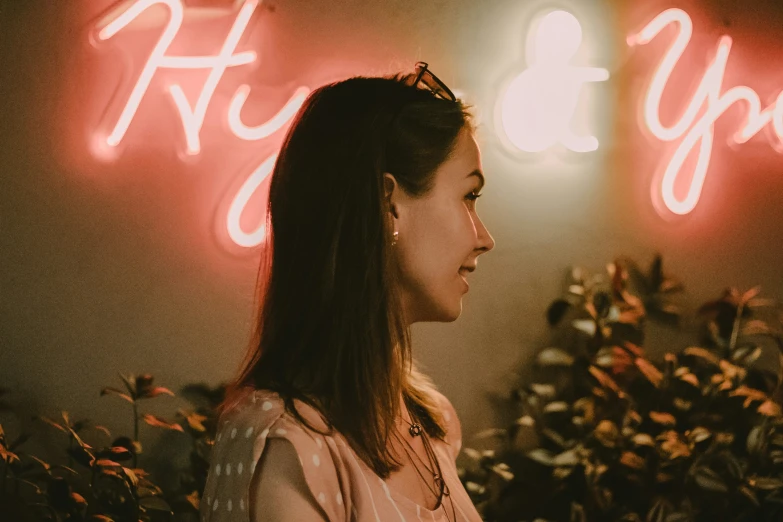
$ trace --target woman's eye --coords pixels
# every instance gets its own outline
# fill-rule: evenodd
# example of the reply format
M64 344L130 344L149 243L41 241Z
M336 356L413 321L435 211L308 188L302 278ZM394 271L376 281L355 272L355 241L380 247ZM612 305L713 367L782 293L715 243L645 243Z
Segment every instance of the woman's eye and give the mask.
M482 194L476 194L474 191L466 196L466 198L471 200L474 201L478 198L481 197Z

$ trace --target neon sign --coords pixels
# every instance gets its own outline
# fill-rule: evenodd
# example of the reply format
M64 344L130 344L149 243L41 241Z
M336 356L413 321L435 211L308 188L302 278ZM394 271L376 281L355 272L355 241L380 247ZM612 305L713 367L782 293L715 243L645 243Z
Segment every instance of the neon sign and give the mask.
M500 104L500 129L514 146L525 152L540 152L560 143L573 152L587 152L597 150L599 143L595 136L577 136L570 128L581 89L585 83L606 81L609 77L608 71L602 68L573 66L569 63L582 44L582 29L578 20L570 13L563 11L552 11L541 20L534 34L528 38L528 56L528 68L511 81L503 94Z
M725 70L733 39L725 35L719 39L715 56L706 69L699 85L678 121L669 127L661 123L659 110L663 92L673 71L690 41L693 27L691 19L686 12L679 9L668 9L657 16L638 33L632 35L627 39L629 46L642 45L651 41L666 27L673 24L679 28L679 33L668 49L653 76L644 101L643 121L649 131L659 139L666 142L680 140L662 176L660 187L655 187L661 200L671 212L681 215L691 212L699 201L711 158L714 135L714 123L733 104L740 101L747 102L748 110L746 122L733 136L735 143L745 143L771 122L775 135L783 142L783 91L778 95L775 102L762 110L759 95L748 86L736 86L721 94ZM679 199L674 192L675 183L681 174L685 160L698 144L699 146L695 168L685 196ZM706 110L699 117L699 112L706 104Z
M218 84L228 68L246 65L256 60L256 52L250 51L236 53L236 49L260 0L242 0L233 24L218 54L211 56L178 56L169 54L169 48L181 30L186 11L181 0L136 0L129 3L123 3L103 18L96 26L95 42L104 42L111 39L151 7L158 5L167 8L169 16L162 33L140 73L119 117L107 136L100 136L99 140L110 148L118 147L126 135L157 71L161 69L208 70L209 74L194 105L189 102L181 85L174 83L167 87L181 120L185 138L186 154L194 157L201 152L201 131L205 116ZM228 126L233 135L241 140L252 141L264 139L285 126L301 106L310 91L305 87L298 88L280 110L268 121L251 128L242 121L241 113L250 93L249 85L241 85L235 92L229 104L227 115ZM264 236L264 224L249 234L240 227L240 218L252 195L271 172L276 155L272 155L263 161L243 184L229 207L226 226L229 237L239 246L250 247L260 244ZM194 11L205 8L188 8Z

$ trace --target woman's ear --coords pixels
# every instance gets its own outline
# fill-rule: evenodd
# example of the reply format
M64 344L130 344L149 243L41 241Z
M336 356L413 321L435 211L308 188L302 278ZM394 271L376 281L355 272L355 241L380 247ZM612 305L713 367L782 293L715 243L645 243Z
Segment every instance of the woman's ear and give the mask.
M396 199L398 196L400 189L396 180L392 174L388 173L384 173L384 198L389 209L395 218L399 218L396 209Z

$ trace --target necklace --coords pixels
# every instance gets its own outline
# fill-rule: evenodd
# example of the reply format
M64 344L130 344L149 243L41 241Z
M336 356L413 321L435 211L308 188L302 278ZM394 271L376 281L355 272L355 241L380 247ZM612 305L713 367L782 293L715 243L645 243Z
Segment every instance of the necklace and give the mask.
M410 426L408 431L412 437L415 437L421 435L422 431L422 427L421 426L418 422L414 422L412 423L407 421L404 417L400 416L404 422L405 421Z
M406 439L402 441L410 450L403 448L408 455L414 468L431 493L438 498L435 509L442 507L447 520L450 522L456 522L456 513L453 499L450 496L450 491L448 486L445 481L438 459L431 445L428 435L421 428L421 426L412 415L413 423L407 422L411 427L409 431L413 437L421 435L424 448L427 455L427 459L432 467L428 467ZM411 452L430 474L437 490L432 487L411 457ZM452 518L450 518L443 501L444 497L448 497L451 501L451 508ZM414 426L419 428L414 435Z

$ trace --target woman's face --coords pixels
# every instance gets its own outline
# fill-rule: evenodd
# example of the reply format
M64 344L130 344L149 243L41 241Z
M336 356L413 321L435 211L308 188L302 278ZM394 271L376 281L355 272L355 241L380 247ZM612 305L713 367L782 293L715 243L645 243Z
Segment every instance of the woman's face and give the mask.
M449 322L458 319L462 308L462 297L468 290L466 279L470 279L470 273L461 267L476 267L477 257L493 248L495 242L477 214L475 195L480 193L484 183L479 148L470 130L466 128L460 132L453 152L436 171L434 187L427 196L419 198L408 197L390 174L386 174L387 195L397 214L393 224L399 233L395 254L401 273L403 304L408 323L427 321Z

